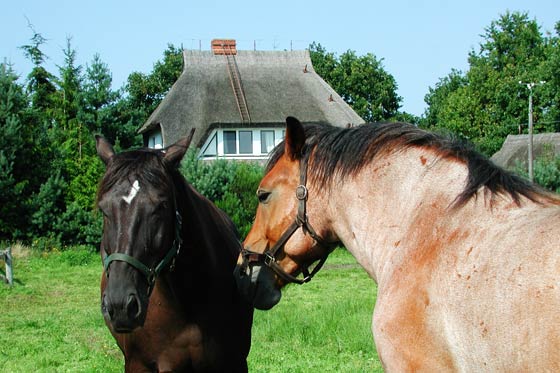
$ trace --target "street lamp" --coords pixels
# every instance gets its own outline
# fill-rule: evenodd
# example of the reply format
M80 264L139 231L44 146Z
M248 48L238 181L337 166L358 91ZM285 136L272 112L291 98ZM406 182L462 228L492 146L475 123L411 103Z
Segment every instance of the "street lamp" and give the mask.
M529 98L528 121L528 172L530 181L532 182L534 181L533 160L533 123L532 106L533 88L538 85L546 84L546 81L532 82L524 83L526 82L519 81L519 84L525 84L529 90Z

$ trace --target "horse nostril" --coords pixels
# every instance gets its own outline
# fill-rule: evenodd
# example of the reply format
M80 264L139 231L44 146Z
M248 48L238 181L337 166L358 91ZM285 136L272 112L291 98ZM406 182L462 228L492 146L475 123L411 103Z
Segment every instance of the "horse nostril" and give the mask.
M138 318L141 312L141 309L140 302L138 298L135 294L130 294L127 299L126 308L127 314L130 319L134 319Z
M103 295L102 301L101 303L102 313L108 315L110 319L112 319L114 314L114 311L107 300L107 296L105 295Z

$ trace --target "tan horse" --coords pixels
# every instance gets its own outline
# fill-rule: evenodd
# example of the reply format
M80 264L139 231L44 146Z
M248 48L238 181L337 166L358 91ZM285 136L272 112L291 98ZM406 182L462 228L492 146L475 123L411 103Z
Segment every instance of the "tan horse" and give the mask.
M294 118L288 118L285 142L275 150L257 193L260 202L254 224L244 243L245 250L238 260L237 277L239 286L258 308L271 309L280 299L280 290L287 282L307 282L316 271L307 268L315 261L324 259L334 244L342 243L379 286L372 330L379 355L385 369L392 372L415 371L437 372L448 371L488 372L499 371L560 371L560 199L493 165L478 153L465 145L404 124L375 124L346 129L322 125L302 125ZM302 280L295 277L301 272L306 277Z

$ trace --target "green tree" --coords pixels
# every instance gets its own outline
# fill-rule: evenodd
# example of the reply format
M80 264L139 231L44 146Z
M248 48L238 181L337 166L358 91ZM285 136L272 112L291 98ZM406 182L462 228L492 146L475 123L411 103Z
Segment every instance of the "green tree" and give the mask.
M543 36L536 20L531 20L526 13L508 12L492 23L485 30L478 50L469 52L469 70L464 74L454 70L445 78L440 80L426 96L425 101L429 105L421 124L426 127L447 129L474 142L480 150L489 155L497 151L508 134L526 130L528 113L527 105L529 92L519 81L540 81L547 77L546 71L551 72L555 64L550 62L554 45L558 41ZM547 124L543 119L544 114L554 112L553 108L557 106L550 97L534 94L534 118L537 132L554 130L556 126Z
M546 58L541 66L541 73L538 74L537 78L542 78L546 83L540 87L535 98L537 102L542 104L543 108L541 112L541 120L535 124L538 128L543 127L548 130L560 132L560 40L560 21L555 24L555 35L548 37L545 41L545 52Z
M47 41L40 33L36 32L31 24L29 26L33 33L30 44L24 45L20 47L24 52L24 54L34 65L31 72L27 75L27 88L28 92L31 96L32 105L35 110L41 111L46 114L52 106L52 96L56 89L53 81L54 77L45 69L43 65L47 57L41 50L42 45Z
M58 66L59 70L59 77L56 82L58 86L55 103L55 118L58 124L58 127L65 131L73 130L78 124L78 114L83 107L82 98L82 66L76 64L77 53L71 44L71 36L66 39L66 46L63 50L64 58L64 65Z
M126 98L121 91L113 91L112 86L112 77L108 65L101 60L100 56L95 54L91 63L87 66L82 89L83 98L82 119L90 132L95 133L100 133L119 148L128 148L141 145L140 138L136 132L138 125L142 122L144 115L143 111L134 107L130 99Z
M142 114L140 123L143 123L156 108L163 99L171 87L176 81L181 74L183 66L182 49L169 44L167 48L164 52L163 60L155 63L152 72L146 75L139 72L134 72L129 75L126 87L128 94L128 98L131 106L140 109Z
M424 114L424 117L422 121L422 125L427 128L433 128L438 126L438 121L445 107L446 101L448 98L458 90L466 86L468 82L464 74L460 71L453 69L449 75L440 79L438 83L436 83L435 88L430 87L428 94L425 96L424 100L428 106Z
M27 181L17 174L18 164L22 162L18 157L25 145L21 133L24 126L23 118L26 114L28 103L28 99L22 86L17 83L18 77L7 63L1 63L0 68L0 240L12 239L16 231L22 228L25 222L21 207L18 203L22 198Z
M381 60L377 59L375 55L369 53L364 56L357 56L355 52L350 50L344 53L338 58L333 53L329 53L319 44L313 42L310 47L311 60L316 71L366 122L388 120L397 116L402 98L396 94L397 85L393 76L386 72Z
M119 93L111 90L112 78L108 65L102 61L99 54L95 54L90 65L87 66L83 84L83 116L88 128L92 132L103 132L105 125L103 112L120 98Z

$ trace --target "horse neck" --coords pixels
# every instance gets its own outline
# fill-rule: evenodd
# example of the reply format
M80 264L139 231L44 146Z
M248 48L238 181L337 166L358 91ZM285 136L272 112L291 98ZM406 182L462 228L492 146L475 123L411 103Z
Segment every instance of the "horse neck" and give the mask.
M412 148L405 151L379 157L357 175L346 180L331 192L329 204L334 218L331 218L334 233L375 281L380 283L391 265L397 264L401 257L408 255L405 239L410 233L410 229L421 221L435 226L447 218L445 212L452 204L457 195L461 192L468 174L465 165L458 161L438 158L435 152Z
M181 254L184 263L193 267L196 271L200 270L203 276L213 276L214 271L230 273L229 268L234 264L238 254L235 244L239 242L233 224L214 204L194 189L185 179L175 180L176 190L181 196L178 201L180 213L182 217L182 236L184 249ZM224 272L224 268L228 269Z

